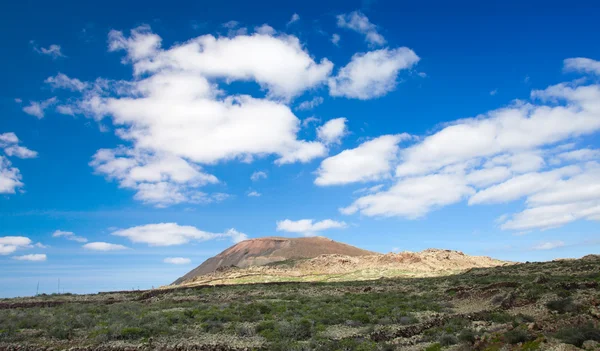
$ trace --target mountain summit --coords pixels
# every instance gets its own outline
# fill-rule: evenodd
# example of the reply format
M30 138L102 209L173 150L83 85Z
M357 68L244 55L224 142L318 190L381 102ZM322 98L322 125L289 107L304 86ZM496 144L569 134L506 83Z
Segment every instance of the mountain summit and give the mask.
M379 253L365 250L323 237L286 238L282 237L265 237L246 240L234 245L217 255L208 259L199 266L177 280L172 284L179 284L197 277L215 272L219 270L232 267L243 268L254 266L262 266L271 263L290 260L314 258L323 255L330 255L334 254L353 257L357 256L380 255Z

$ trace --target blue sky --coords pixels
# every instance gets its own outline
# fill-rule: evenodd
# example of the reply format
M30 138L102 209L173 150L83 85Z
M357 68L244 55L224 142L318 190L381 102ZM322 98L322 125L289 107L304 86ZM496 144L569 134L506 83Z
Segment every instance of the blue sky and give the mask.
M79 293L152 287L167 284L236 241L254 237L320 235L379 252L445 248L521 262L596 254L600 247L600 151L600 50L596 20L600 6L592 2L473 2L437 2L402 3L390 1L300 2L103 2L101 9L81 2L29 2L6 4L0 14L2 57L0 103L0 296L32 295L40 283L40 292L62 291Z

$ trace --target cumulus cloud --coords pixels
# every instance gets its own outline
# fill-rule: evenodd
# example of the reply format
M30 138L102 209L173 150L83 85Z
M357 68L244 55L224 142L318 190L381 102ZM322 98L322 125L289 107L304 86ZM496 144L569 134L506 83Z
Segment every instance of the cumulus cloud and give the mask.
M550 250L558 248L565 246L565 243L562 241L550 241L552 242L548 242L542 243L537 245L532 248L534 250Z
M183 202L202 203L208 203L217 200L212 196L194 189L202 185L219 183L215 176L203 172L200 167L181 158L168 153L158 154L145 153L137 150L122 147L115 149L102 149L97 151L90 163L97 173L105 175L109 179L118 181L121 187L136 190L135 198L143 202L162 207Z
M79 98L71 98L56 108L59 113L70 115L81 114L103 125L109 120L114 125L116 134L124 143L113 149L99 149L90 163L95 172L117 182L120 187L133 190L137 200L159 207L188 202L201 203L216 201L217 196L198 189L220 182L215 176L204 171L208 166L230 162L251 162L258 158L274 156L276 165L310 161L328 155L328 146L321 140L308 141L298 137L301 127L309 122L303 123L295 116L290 107L295 97L326 84L332 87L335 94L351 97L368 98L381 95L394 88L397 72L405 67L401 60L412 60L406 48L361 54L330 81L333 63L325 58L318 59L311 55L296 36L276 32L266 24L257 28L255 33L238 32L240 23L230 22L223 27L237 31L228 37L205 35L178 42L170 47L163 47L163 40L147 26L136 27L127 34L113 29L108 36L108 51L123 53L122 63L133 67L133 77L129 80L113 80L100 78L87 82L59 74L46 80L48 84L81 94ZM252 82L262 89L250 95L226 92L229 84L237 81ZM41 118L46 108L57 101L49 100L27 108L29 112ZM312 108L323 101L318 97L299 104L299 109ZM372 69L374 64L378 70L366 74L362 69Z
M317 130L317 135L320 140L326 144L339 144L343 136L347 134L347 125L346 127L347 119L342 117L330 120L321 126Z
M4 237L0 237L0 255L7 255L12 253L20 249L30 247L32 242L29 238L20 236L8 236Z
M306 236L311 236L315 235L319 232L324 231L330 229L339 229L347 227L347 223L328 219L316 222L312 219L304 219L295 221L287 219L283 220L276 223L277 231L282 231L294 233L298 233L302 234Z
M92 242L84 245L83 246L84 249L95 251L104 251L102 252L113 251L124 250L128 248L122 245L103 242Z
M24 159L37 157L37 152L29 149L23 146L19 145L20 141L15 133L10 132L0 134L0 149L5 155L0 154L0 194L14 194L20 188L24 186L22 182L22 177L19 169L13 166L8 157L15 157Z
M0 194L12 194L16 193L16 189L23 187L24 185L21 181L22 177L18 168L13 167L11 162L4 156L0 155Z
M313 99L301 102L297 107L296 109L299 110L310 110L318 106L323 103L324 99L321 97L314 97Z
M399 151L398 143L411 137L407 134L400 134L398 135L385 135L363 143L354 149L347 149L336 155L323 160L317 172L317 177L314 184L322 186L347 184L357 182L376 181L390 177L394 161L397 159Z
M387 42L382 35L377 31L377 26L370 22L368 18L363 13L358 11L355 11L347 14L342 14L337 16L337 23L338 27L350 29L364 35L367 43L372 46L379 46L383 45Z
M53 97L42 101L31 101L28 106L23 107L23 111L28 114L36 117L40 119L45 116L45 112L47 108L57 103L57 97Z
M564 60L564 69L567 71L575 71L600 75L600 62L592 59L579 57L577 58L571 58Z
M0 149L2 149L6 155L10 157L12 156L24 159L37 157L37 152L29 149L25 147L18 145L20 141L15 133L9 132L7 133L0 134Z
M132 30L129 36L119 31L111 31L109 35L109 51L125 51L123 63L133 66L134 78L130 81L112 81L99 78L93 83L83 82L61 75L51 78L49 83L81 92L82 98L73 103L60 106L63 114L80 113L100 121L109 116L116 127L117 135L129 144L112 150L103 149L98 151L90 163L96 172L118 182L121 187L136 191L135 199L161 207L184 202L198 203L215 201L212 196L198 190L199 187L219 182L216 177L203 171L201 166L230 161L252 162L254 158L275 155L277 164L304 162L327 155L327 148L322 142L297 139L301 121L292 113L288 104L294 96L325 83L334 65L326 59L315 62L296 37L264 31L250 35L245 34L228 37L200 36L166 49L162 49L162 38L151 31L147 25ZM266 93L266 98L246 95L229 95L220 87L234 81L255 81Z
M62 237L68 240L75 241L81 243L85 243L88 241L85 237L76 236L75 233L68 231L56 230L52 235L52 237Z
M238 35L232 38L217 38L211 35L200 36L166 50L160 50L161 38L150 31L148 27L139 27L131 31L131 37L125 37L122 32L112 30L109 40L111 50L126 50L129 59L133 62L135 74L154 73L167 69L187 72L205 77L224 78L232 80L254 80L268 91L270 95L276 97L291 98L305 90L323 83L334 66L327 58L316 63L303 48L297 37L285 35L279 36L258 33L251 35Z
M236 243L247 239L247 235L243 233L239 232L234 229L230 229L222 233L213 233L200 230L192 226L182 226L175 223L159 223L144 225L115 231L111 234L118 236L125 237L134 243L144 243L153 246L165 246L182 245L194 241L198 242L210 240L227 238Z
M247 193L247 196L250 197L260 197L261 195L262 194L256 191L251 191Z
M18 256L13 256L12 259L13 259L21 261L42 262L47 260L47 255L45 254L30 254L26 255Z
M264 171L257 171L253 173L252 174L250 178L253 181L257 181L262 179L266 179L268 176L266 172Z
M164 263L180 265L190 264L192 259L180 257L168 257L170 258L165 258L163 261Z
M347 214L358 213L369 216L397 216L409 218L420 218L435 209L465 200L471 205L503 203L524 199L525 209L521 212L501 217L498 222L502 229L522 231L557 227L578 220L600 220L600 161L598 153L594 149L584 148L578 149L575 142L580 137L597 133L600 129L600 85L579 80L575 82L557 84L531 93L531 101L517 101L506 107L490 111L474 118L463 119L448 123L432 134L418 139L414 144L399 151L395 169L395 183L389 187L360 197L340 211Z
M395 89L399 72L411 68L419 61L419 57L411 49L404 47L394 49L382 49L365 53L360 53L353 55L350 63L343 67L338 71L336 76L329 79L328 83L330 95L335 96L340 96L364 100L376 98L382 96Z

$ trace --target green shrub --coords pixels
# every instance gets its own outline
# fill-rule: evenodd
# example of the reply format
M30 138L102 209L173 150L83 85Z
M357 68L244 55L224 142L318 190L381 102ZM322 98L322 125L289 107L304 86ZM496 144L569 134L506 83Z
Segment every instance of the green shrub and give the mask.
M143 338L148 336L148 332L145 330L141 328L137 327L125 327L127 328L123 328L120 332L120 337L123 339L129 339L133 340Z
M540 349L540 347L542 340L533 340L524 343L521 348L522 351L535 351Z
M570 328L568 328L558 331L555 336L559 339L565 343L571 344L576 346L581 347L584 341L588 340L592 340L600 342L600 329L596 328L591 323L586 325Z
M423 350L426 351L440 351L442 350L442 346L438 343L431 345Z
M202 329L206 332L211 333L216 333L221 332L224 328L224 324L219 321L211 320L201 324Z
M534 338L525 330L520 328L516 328L510 331L509 331L504 334L505 339L508 343L513 344L521 343L532 340Z
M471 344L475 342L476 332L471 329L463 329L460 333L458 337L459 340L463 342L469 343Z
M556 311L562 314L564 313L573 312L577 312L579 308L579 306L573 302L571 298L570 297L566 297L548 302L546 305L547 308L553 311Z
M443 334L438 337L438 343L443 346L448 346L456 344L458 341L457 337L455 335L449 334Z

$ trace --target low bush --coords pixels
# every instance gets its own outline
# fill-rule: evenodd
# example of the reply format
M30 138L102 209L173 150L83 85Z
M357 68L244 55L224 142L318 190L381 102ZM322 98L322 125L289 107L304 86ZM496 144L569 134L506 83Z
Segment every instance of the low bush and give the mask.
M571 344L576 346L581 347L583 343L588 340L592 340L600 342L600 329L596 328L591 323L586 325L563 329L558 331L555 336L560 340L565 343Z
M523 343L531 340L534 338L525 330L520 328L516 328L514 329L509 331L504 334L505 341L511 344Z
M546 307L551 310L562 314L565 313L577 312L579 309L579 305L575 304L570 297L568 297L550 301L546 303Z

